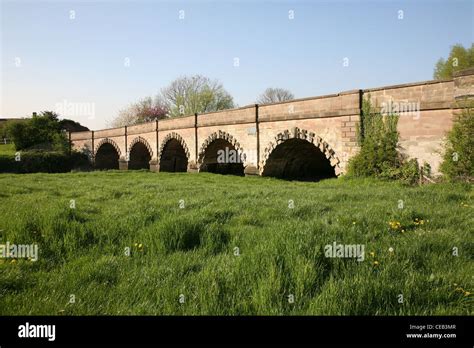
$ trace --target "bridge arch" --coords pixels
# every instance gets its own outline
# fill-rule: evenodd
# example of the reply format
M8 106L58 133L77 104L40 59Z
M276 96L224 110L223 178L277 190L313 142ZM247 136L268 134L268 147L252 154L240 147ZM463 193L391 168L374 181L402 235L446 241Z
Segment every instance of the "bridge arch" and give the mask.
M321 138L308 130L295 128L277 134L273 141L264 149L263 156L260 167L260 174L263 176L271 176L290 179L315 180L339 176L343 170L340 167L340 162L331 146Z
M150 161L153 156L153 151L149 143L145 139L140 136L133 139L130 143L128 149L128 169L150 169Z
M94 153L94 167L101 170L114 169L119 169L119 161L121 154L120 148L117 143L113 140L108 138L104 138L97 143Z
M159 153L160 165L160 171L169 172L186 172L187 170L190 154L188 147L185 141L178 133L172 132L167 135L162 142Z
M198 156L198 167L200 172L210 172L220 174L244 175L244 168L246 160L246 156L243 149L238 141L231 134L220 130L208 136L201 146Z

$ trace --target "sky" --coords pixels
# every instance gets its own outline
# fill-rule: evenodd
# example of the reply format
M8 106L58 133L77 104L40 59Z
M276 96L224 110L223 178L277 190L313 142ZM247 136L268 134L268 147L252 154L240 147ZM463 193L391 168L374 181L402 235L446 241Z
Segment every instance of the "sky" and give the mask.
M53 110L92 129L106 128L122 108L144 97L155 95L177 77L200 74L220 81L239 107L252 104L267 87L287 88L298 98L337 93L350 90L429 80L433 79L433 68L439 58L448 56L451 46L458 42L468 48L474 40L474 0L334 1L155 1L148 0L122 1L16 1L0 0L1 37L0 118L27 117L35 111Z

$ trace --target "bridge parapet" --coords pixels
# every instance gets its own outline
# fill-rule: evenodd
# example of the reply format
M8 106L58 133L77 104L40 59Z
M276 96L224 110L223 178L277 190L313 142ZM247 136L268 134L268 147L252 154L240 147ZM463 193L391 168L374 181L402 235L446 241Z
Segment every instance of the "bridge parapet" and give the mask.
M175 130L180 129L193 128L194 126L194 115L190 115L192 116L186 116L180 117L161 120L158 123L158 130L161 131Z
M197 120L197 127L221 126L239 124L251 123L255 123L255 105L249 105L244 107L239 108L220 111L211 113L199 114Z
M155 132L156 132L157 128L157 123L154 121L151 122L129 126L127 126L127 134L130 135L138 135L146 133Z

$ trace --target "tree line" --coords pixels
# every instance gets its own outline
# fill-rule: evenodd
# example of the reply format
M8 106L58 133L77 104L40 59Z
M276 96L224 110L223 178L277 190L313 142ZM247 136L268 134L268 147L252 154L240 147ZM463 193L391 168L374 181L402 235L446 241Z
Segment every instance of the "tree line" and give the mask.
M193 76L185 76L177 78L164 88L155 96L151 96L145 97L129 105L120 111L117 117L110 122L110 127L121 127L173 117L177 117L187 115L192 115L196 113L205 113L234 108L238 106L234 102L233 98L220 82L201 75L195 75ZM265 104L290 100L294 99L294 95L288 90L281 88L267 88L258 98L256 102L260 104Z

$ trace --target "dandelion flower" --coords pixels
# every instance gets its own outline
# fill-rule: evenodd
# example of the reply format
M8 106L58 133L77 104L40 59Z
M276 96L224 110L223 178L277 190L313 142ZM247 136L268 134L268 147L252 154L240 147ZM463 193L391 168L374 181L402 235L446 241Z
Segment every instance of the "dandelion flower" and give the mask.
M378 266L379 264L379 262L377 261L375 261L373 262L374 266Z
M391 247L387 250L391 253L393 253L394 250L393 247Z

